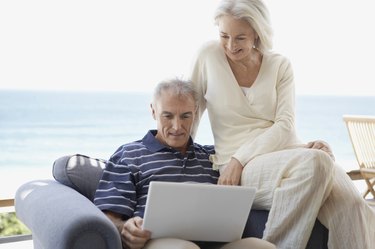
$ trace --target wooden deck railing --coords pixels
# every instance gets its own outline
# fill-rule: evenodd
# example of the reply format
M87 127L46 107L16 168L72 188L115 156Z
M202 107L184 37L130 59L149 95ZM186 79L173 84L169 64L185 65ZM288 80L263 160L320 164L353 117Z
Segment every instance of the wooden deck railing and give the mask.
M3 207L13 207L14 205L14 199L0 199L0 208Z

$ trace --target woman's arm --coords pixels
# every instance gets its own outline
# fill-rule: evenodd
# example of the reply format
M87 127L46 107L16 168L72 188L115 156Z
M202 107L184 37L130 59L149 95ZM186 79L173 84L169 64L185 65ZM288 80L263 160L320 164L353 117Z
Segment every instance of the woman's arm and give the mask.
M191 134L192 138L194 139L197 133L197 132L201 117L206 109L206 103L205 96L204 98L207 88L207 82L204 64L202 59L201 56L202 50L199 50L196 56L193 60L191 68L189 74L189 78L193 86L197 93L197 108L196 115L192 129Z

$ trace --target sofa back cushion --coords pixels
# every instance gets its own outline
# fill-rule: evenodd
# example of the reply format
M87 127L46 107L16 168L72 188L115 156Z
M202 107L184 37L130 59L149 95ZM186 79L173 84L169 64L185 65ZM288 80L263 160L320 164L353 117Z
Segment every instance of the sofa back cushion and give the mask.
M87 156L79 154L69 155L61 157L56 160L53 165L53 176L55 180L61 183L74 189L92 201L97 187L102 175L106 162L105 160L99 159L91 158Z

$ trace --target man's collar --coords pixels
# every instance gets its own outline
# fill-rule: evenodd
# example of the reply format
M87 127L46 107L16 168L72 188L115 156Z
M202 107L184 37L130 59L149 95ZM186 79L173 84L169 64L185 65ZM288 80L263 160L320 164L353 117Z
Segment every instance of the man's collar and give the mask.
M149 130L142 140L143 144L152 152L156 152L166 148L170 150L171 149L175 150L174 149L165 145L158 141L155 137L157 133L157 130ZM189 140L188 144L189 144L187 152L188 151L194 151L193 142L192 138L190 136Z
M166 146L160 143L155 137L155 136L157 132L156 130L149 130L147 134L146 134L142 140L143 144L152 152L156 152L161 150L165 148L166 148Z

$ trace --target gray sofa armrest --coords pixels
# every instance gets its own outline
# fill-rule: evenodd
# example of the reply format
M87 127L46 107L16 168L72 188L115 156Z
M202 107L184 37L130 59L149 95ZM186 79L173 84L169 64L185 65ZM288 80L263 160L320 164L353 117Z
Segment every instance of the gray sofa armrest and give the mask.
M113 223L88 199L73 189L53 180L41 180L26 183L17 190L15 198L15 207L17 216L32 232L35 249L48 249L52 248L57 249L101 249L105 248L112 249L122 249L120 236Z

